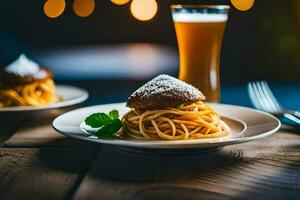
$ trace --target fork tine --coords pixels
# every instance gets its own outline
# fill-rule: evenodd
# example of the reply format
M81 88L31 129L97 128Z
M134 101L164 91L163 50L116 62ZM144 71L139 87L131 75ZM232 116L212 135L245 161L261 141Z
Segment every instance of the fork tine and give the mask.
M259 102L260 102L261 106L262 104L263 110L264 110L268 112L272 112L272 110L269 105L265 98L263 93L262 92L260 87L259 86L258 82L254 82L253 87Z
M262 102L263 100L265 104L268 108L269 112L273 113L277 113L278 112L273 102L269 97L267 94L267 93L264 89L263 83L262 81L258 81L257 80L256 85L259 91L260 96L261 94Z
M278 113L279 112L283 110L283 108L279 103L275 97L268 84L266 81L263 81L263 83L262 81L263 87L268 96L274 105Z
M270 108L269 108L268 104L265 100L265 99L262 95L262 94L259 89L258 90L257 84L256 82L252 82L250 85L250 89L252 90L252 95L253 93L252 98L253 96L252 100L254 103L255 101L254 106L257 108L261 110L263 110L267 112L271 112Z
M253 84L255 83L252 82L248 83L248 92L251 100L255 108L256 107L257 109L264 110L260 102L258 101L259 97L257 97L256 92L254 90Z
M259 82L252 82L250 85L249 90L252 90L251 93L250 97L253 102L255 107L259 109L264 111L273 113L274 111L272 107L270 105L264 94L260 85ZM251 97L252 95L252 99Z
M271 97L270 95L270 91L267 90L267 87L269 86L267 86L265 81L260 81L259 83L263 93L264 93L265 97L273 111L275 112L279 112L280 111L276 106L274 101Z

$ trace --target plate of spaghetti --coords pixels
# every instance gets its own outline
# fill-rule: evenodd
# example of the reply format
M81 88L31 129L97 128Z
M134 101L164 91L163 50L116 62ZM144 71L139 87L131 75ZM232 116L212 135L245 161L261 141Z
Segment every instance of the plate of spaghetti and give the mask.
M25 117L24 112L39 111L40 115L42 110L48 110L50 109L66 107L78 104L84 101L88 98L88 93L82 89L70 86L56 85L53 80L52 73L47 69L42 67L22 54L19 58L0 71L0 114L8 115L10 113L16 114L17 112L22 113Z
M222 147L226 145L241 143L265 137L277 131L280 127L280 123L278 119L271 115L254 109L238 106L214 103L206 103L204 95L197 89L191 85L167 75L160 75L147 83L138 89L128 98L128 102L87 107L68 112L56 118L53 122L54 129L67 136L83 140L105 144L115 145L131 149L148 150L173 150L178 149L182 150L193 149L213 149Z

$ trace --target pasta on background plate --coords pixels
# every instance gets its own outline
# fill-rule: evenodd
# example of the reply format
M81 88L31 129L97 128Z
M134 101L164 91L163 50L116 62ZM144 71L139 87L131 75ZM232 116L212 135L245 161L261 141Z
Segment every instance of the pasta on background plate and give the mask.
M29 59L24 55L22 53L18 59L0 71L0 107L23 106L43 106L60 100L60 98L56 96L55 91L55 84L52 78L52 73L48 70L39 66L38 64Z

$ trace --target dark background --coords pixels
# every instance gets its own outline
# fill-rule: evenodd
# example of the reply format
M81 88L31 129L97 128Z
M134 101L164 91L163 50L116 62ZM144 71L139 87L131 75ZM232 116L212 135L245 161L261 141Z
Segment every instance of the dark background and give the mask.
M0 65L4 66L14 60L20 53L24 52L30 55L34 53L51 49L95 45L146 42L170 46L176 52L177 47L174 29L172 23L169 7L170 3L193 3L230 4L230 1L183 1L157 0L159 7L158 12L154 19L143 23L133 18L129 9L129 4L122 6L116 6L108 0L96 0L96 8L92 15L86 18L77 17L72 10L72 0L67 0L66 10L60 17L53 19L48 18L43 11L45 1L27 0L0 0ZM299 76L300 56L300 0L256 0L254 7L250 11L242 12L232 8L226 32L222 54L222 81L226 84L232 84L243 83L249 80L264 79L285 83L300 82Z

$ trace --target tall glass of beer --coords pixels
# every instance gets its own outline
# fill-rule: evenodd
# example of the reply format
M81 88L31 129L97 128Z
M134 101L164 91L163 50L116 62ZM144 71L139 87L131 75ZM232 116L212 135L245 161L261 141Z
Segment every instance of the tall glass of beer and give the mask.
M220 102L220 55L224 32L228 16L229 6L223 5L172 5L171 8L176 33L180 59L179 78L180 79L193 85L203 92L207 99L207 101L216 102Z

